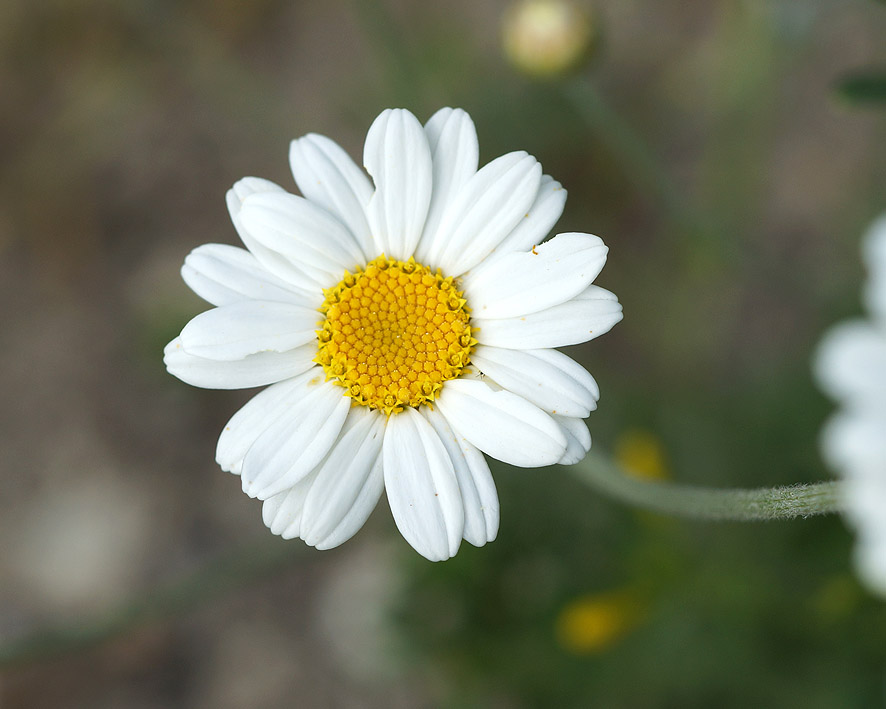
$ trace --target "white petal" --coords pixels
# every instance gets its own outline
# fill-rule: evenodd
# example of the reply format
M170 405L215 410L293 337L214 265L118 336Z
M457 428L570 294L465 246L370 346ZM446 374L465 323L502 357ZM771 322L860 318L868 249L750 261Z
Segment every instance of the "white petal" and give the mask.
M870 226L863 239L863 252L869 275L864 291L866 304L870 311L881 321L881 325L886 325L886 213L880 217Z
M510 349L530 349L549 348L581 343L606 333L623 318L622 308L614 294L592 285L574 299L539 312L520 317L497 319L471 318L472 333L477 330L475 337L483 344Z
M425 130L432 156L433 174L433 187L431 199L422 237L416 252L416 259L424 263L444 211L449 202L467 180L477 172L479 150L475 126L469 115L461 109L443 108L436 112L425 126Z
M364 148L364 165L375 182L376 190L367 207L368 221L377 249L392 258L407 259L413 255L424 227L432 191L432 168L430 148L422 126L412 113L403 109L388 109L378 116L369 129Z
M541 176L541 167L535 158L522 151L505 154L487 164L465 183L449 202L433 241L428 245L429 262L443 270L447 275L458 276L482 261L511 231L526 214L536 198Z
M571 465L579 462L586 456L592 446L591 437L584 419L555 415L553 417L566 437L567 445L566 451L558 462L564 465Z
M585 290L600 272L605 263L608 249L597 236L579 233L564 233L528 251L506 254L479 275L466 274L463 282L466 296L475 317L486 318L506 318L533 313L569 300Z
M239 217L251 235L261 244L286 258L294 267L302 271L322 287L330 287L340 280L345 270L353 271L356 266L365 264L365 259L352 234L330 213L302 197L289 194L262 193L248 197L243 203Z
M877 218L868 228L862 240L863 255L868 268L873 271L886 270L886 212Z
M361 528L376 505L383 490L382 462L380 453L384 420L380 414L358 406L350 414L335 445L322 464L292 487L265 500L263 507L263 520L272 532L287 539L301 537L310 545L325 549L337 546L351 537Z
M863 288L863 295L865 304L869 310L879 321L881 327L886 327L886 268L883 273L869 279L865 284Z
M264 193L277 194L286 194L282 187L262 178L248 177L240 180L226 193L226 201L232 221L242 241L261 264L270 272L286 282L308 292L314 292L313 282L305 277L304 272L296 268L286 259L276 252L264 246L256 240L242 222L240 215L243 201L251 195ZM317 292L318 304L322 301L322 293Z
M216 454L216 461L223 470L239 474L240 464L248 451L259 436L290 408L299 395L303 380L316 376L322 377L322 369L316 366L315 371L308 371L296 378L281 382L269 387L252 398L227 422L219 438Z
M268 528L271 529L278 512L279 512L287 493L282 493L269 498L262 503L262 515L263 521Z
M562 214L568 193L560 183L547 175L543 175L541 180L536 198L529 210L508 235L482 262L472 269L472 273L479 275L482 270L496 262L498 258L509 253L526 251L544 241Z
M266 499L287 489L312 472L327 454L338 436L350 408L350 399L343 395L344 389L324 380L320 372L310 377L302 375L288 410L259 436L244 457L241 474L244 491L251 497Z
M854 552L855 563L859 574L870 590L881 595L886 595L886 540L882 539L857 542Z
M550 416L523 398L505 390L495 391L480 380L455 379L445 383L435 403L454 430L482 451L499 460L520 467L535 467L556 463L564 454L567 444L565 436Z
M406 540L421 554L432 561L446 560L457 553L464 529L464 513L458 484L451 459L439 437L431 426L415 409L406 408L403 412L390 416L385 430L383 453L385 487L392 513L398 528Z
M320 550L330 549L338 546L349 539L361 529L377 505L384 490L383 456L379 455L368 474L365 482L353 504L341 520L336 528L326 537L315 544L316 548Z
M596 408L599 390L594 378L579 364L566 355L555 350L514 350L478 345L471 355L471 362L485 375L489 376L499 385L526 399L547 412L583 418Z
M815 370L822 387L834 397L860 405L886 408L886 333L863 321L851 321L832 328L823 339L815 359Z
M305 500L302 516L300 535L308 545L329 548L342 544L359 530L374 508L383 491L384 483L381 463L376 465L381 453L385 421L384 415L359 405L351 411L338 439L327 457L319 468Z
M365 209L372 195L373 190L369 179L340 146L329 138L316 134L309 134L292 142L290 146L290 164L296 182L301 192L306 198L322 207L348 227L361 249L366 260L371 260L376 254L365 213Z
M316 473L311 473L293 486L287 490L271 497L263 502L262 515L265 524L273 534L281 536L285 539L293 539L300 536L303 510L307 494L315 478Z
M822 430L822 446L824 458L833 467L842 471L846 474L851 474L855 470L866 470L876 466L881 470L886 469L886 415L872 415L868 412L844 410L830 419Z
M232 360L263 351L285 352L313 341L316 337L315 331L321 318L317 310L287 303L251 300L232 303L199 314L186 325L181 334L181 346L189 354L216 360Z
M429 407L422 407L421 411L434 428L446 448L455 470L464 509L464 527L463 538L474 546L480 547L495 539L498 531L500 512L498 496L491 473L482 453L464 438L454 432L442 414Z
M296 288L270 273L249 251L233 246L218 244L204 244L191 252L186 258L181 271L183 278L190 288L202 298L217 306L250 299L287 302L315 308L316 296Z
M844 470L843 497L846 504L845 515L863 536L881 538L886 542L886 515L882 514L886 503L886 477L882 475L884 458L867 457L856 461L855 465L849 466Z
M164 350L164 362L169 372L183 381L194 386L213 389L236 389L263 386L296 376L314 366L313 359L317 353L316 345L310 344L284 352L275 352L269 351L252 354L238 360L212 360L186 353L181 345L179 337L168 344Z

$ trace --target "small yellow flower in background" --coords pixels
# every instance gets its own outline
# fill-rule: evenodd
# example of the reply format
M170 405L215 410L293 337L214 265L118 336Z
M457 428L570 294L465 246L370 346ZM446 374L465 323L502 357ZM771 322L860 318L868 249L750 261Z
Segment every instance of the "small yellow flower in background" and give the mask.
M565 0L523 0L510 6L503 19L503 46L506 57L517 69L535 77L548 78L559 76L577 68L589 55L596 41L597 28L590 10L578 3Z
M659 439L651 432L640 430L630 430L620 435L616 442L615 449L615 457L620 467L630 476L642 479L655 480L665 480L670 477L665 460L663 448Z
M644 616L642 605L633 592L622 590L603 594L589 594L575 599L562 609L557 619L557 634L560 645L574 654L586 654L600 652L610 647L636 627Z
M857 611L864 599L864 595L861 588L849 573L830 576L816 589L812 590L807 601L818 623L825 625L832 625L844 622Z

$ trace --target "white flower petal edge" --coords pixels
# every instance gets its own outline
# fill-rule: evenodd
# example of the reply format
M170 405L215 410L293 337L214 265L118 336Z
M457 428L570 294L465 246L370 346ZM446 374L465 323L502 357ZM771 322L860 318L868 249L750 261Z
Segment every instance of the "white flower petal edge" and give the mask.
M281 255L258 242L242 222L240 214L244 200L252 195L265 193L286 194L283 188L270 181L260 178L249 177L239 180L226 194L226 202L233 225L245 246L270 273L296 288L300 290L305 290L304 286L311 286L304 282L304 273ZM322 304L322 293L315 290L307 290L314 298L315 308Z
M886 533L882 535L859 535L853 555L856 567L860 575L870 589L886 589L886 565L883 560L886 559L886 544L882 540ZM882 491L878 491L882 500ZM866 490L866 495L870 492Z
M296 184L304 197L328 211L346 225L358 244L366 261L371 260L375 255L373 242L366 216L365 209L373 193L373 187L367 177L341 147L327 137L315 134L309 134L299 139L293 140L290 146L290 164Z
M388 109L376 118L368 132L364 148L364 165L374 180L376 189L367 207L368 222L378 251L392 258L407 260L414 253L424 227L432 192L432 168L430 148L423 128L413 114L403 109Z
M870 311L879 321L882 326L886 326L886 213L873 222L865 236L863 242L863 252L865 260L873 272L873 277L869 278L864 289L864 301Z
M421 412L434 428L444 445L454 466L464 509L464 529L463 538L474 546L480 547L496 538L499 526L499 500L492 476L483 454L463 437L454 432L442 414L430 408L426 408Z
M444 560L455 555L460 545L464 528L464 508L453 464L441 440L431 425L415 409L407 408L400 414L389 418L385 431L383 449L385 487L393 517L402 535L420 553L431 561Z
M855 564L860 577L872 591L886 597L886 433L886 214L875 222L863 240L863 252L869 275L864 291L865 301L872 317L867 321L857 320L838 324L825 335L815 357L813 368L821 388L837 400L842 407L824 426L821 439L823 457L844 479L845 518L857 533Z
M315 308L315 298L283 281L267 271L249 251L233 246L218 244L205 244L193 250L186 258L181 270L183 279L189 287L203 299L215 306L225 305L244 300L260 300L285 302Z
M310 528L304 525L303 515L306 502L319 476L319 471L314 471L287 491L274 496L263 502L263 521L273 534L279 535L285 539L302 538L303 540L311 533ZM353 505L345 514L331 533L325 538L312 545L319 550L331 549L347 541L362 527L377 504L383 490L382 458L378 455Z
M350 406L350 400L342 395L340 389L325 381L321 370L316 368L298 377L299 385L293 393L289 409L271 425L260 434L244 456L241 473L244 493L263 500L289 488L311 472L330 450L342 428Z
M871 415L871 411L857 410L844 410L831 417L822 431L822 444L826 460L832 466L841 470L845 476L852 477L857 469L867 475L872 470L886 467L886 413Z
M328 456L317 468L293 487L266 500L263 506L263 519L272 532L288 538L301 537L308 545L323 549L335 547L350 539L363 525L377 504L384 488L381 455L384 427L384 417L367 409L359 409L351 412Z
M606 333L623 318L622 307L615 295L601 288L592 285L573 299L566 302L525 316L495 319L483 318L472 318L472 326L478 329L476 337L480 343L508 349L534 349L551 348L582 343Z
M339 281L344 271L365 264L364 257L353 235L331 214L302 197L286 193L261 193L246 198L241 205L240 218L255 240L267 248L284 257L322 289L333 285Z
M306 497L315 476L310 474L297 483L287 491L273 496L263 502L262 515L265 524L273 534L278 535L287 540L300 537L301 517Z
M528 251L503 255L480 275L466 275L464 279L465 294L475 317L498 319L530 314L565 302L577 296L589 286L603 268L608 250L599 237L580 233L564 233Z
M215 360L188 354L182 346L180 338L176 338L167 345L164 351L164 363L170 373L192 386L215 389L236 389L263 386L285 380L298 375L314 366L313 359L316 355L316 348L312 345L306 345L283 352L264 351L248 355L240 359L230 360Z
M297 396L303 385L303 377L297 377L276 384L255 395L230 419L223 429L218 442L216 453L216 461L223 470L239 475L241 470L244 457L260 435L266 430L289 409L293 397ZM318 367L305 373L304 377L322 376Z
M470 275L479 276L487 268L496 263L499 258L509 253L526 251L543 242L561 216L565 206L567 192L560 183L547 175L543 175L533 204L507 237L489 253L486 259L470 270Z
M449 203L441 218L440 224L428 247L428 260L449 275L459 276L483 260L513 229L529 210L537 195L541 177L541 167L536 159L523 151L516 151L497 158L483 167L465 183Z
M301 533L306 543L320 549L328 549L340 545L359 531L375 508L384 490L383 461L381 455L384 430L383 416L367 410L359 418L372 418L368 434L356 433L353 439L360 445L345 448L343 439L341 447L345 450L334 449L318 475L307 496L304 508Z
M318 317L316 310L293 304L269 301L241 301L218 307L200 314L191 320L182 331L180 338L182 348L188 354L215 360L233 360L264 351L285 352L316 340L315 329Z
M432 156L433 174L433 190L422 237L415 255L419 262L428 262L428 247L432 243L445 209L455 193L477 172L479 149L475 126L469 115L461 109L443 108L436 113L424 126Z
M831 463L842 470L844 479L844 498L846 502L846 518L857 534L854 559L858 574L871 590L886 596L886 517L883 513L883 505L886 498L886 477L883 473L886 468L886 417L877 420L843 413L833 418L825 429L823 441L826 447L835 446L830 452Z
M816 375L823 388L833 397L850 402L855 406L877 407L886 412L886 346L886 330L879 330L863 320L839 324L830 330L821 343L815 365Z
M596 382L590 374L579 364L566 355L556 350L514 350L478 345L472 355L472 362L478 370L492 379L500 386L524 398L549 413L583 418L596 408L599 392Z
M560 427L567 441L567 448L558 463L564 465L572 465L582 460L590 450L592 443L591 437L584 419L554 415L553 418Z
M506 390L494 391L482 381L469 379L454 379L447 383L437 400L438 408L456 432L482 451L496 459L520 467L538 467L557 463L566 451L567 440L560 428L550 416L523 398Z

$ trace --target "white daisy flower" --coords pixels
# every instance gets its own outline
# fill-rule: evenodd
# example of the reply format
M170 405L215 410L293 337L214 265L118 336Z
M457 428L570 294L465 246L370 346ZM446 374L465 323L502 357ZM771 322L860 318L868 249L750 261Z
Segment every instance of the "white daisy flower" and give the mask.
M272 532L323 549L342 544L360 529L385 490L398 530L419 553L434 561L455 555L463 538L478 547L495 538L500 520L497 493L483 453L518 467L577 463L590 448L591 439L583 419L596 407L599 391L593 378L576 362L552 348L584 342L607 332L623 316L616 295L591 284L605 263L607 248L597 236L566 232L542 243L564 208L566 193L527 152L511 152L478 169L478 144L473 122L463 110L444 108L423 125L408 110L385 110L373 123L366 137L363 162L372 180L330 139L312 133L291 143L290 162L301 197L261 178L243 178L226 195L231 218L247 250L219 244L202 245L187 257L181 273L190 288L216 307L195 317L164 350L169 372L194 386L228 389L270 385L233 416L218 439L217 460L222 468L240 476L245 493L264 501L263 519Z
M840 403L841 410L831 418L823 431L822 444L825 459L843 476L847 519L857 533L856 566L860 575L872 590L886 595L886 214L874 223L864 240L863 255L870 275L865 290L865 302L871 316L869 320L855 320L837 325L824 337L815 361L816 375L823 389Z

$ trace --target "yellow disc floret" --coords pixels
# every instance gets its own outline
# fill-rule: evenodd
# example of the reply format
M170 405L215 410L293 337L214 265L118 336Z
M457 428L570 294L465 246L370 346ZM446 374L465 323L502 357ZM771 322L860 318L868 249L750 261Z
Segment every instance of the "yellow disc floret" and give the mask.
M469 311L462 293L449 278L413 261L398 261L381 255L355 274L346 272L340 284L323 292L326 298L320 310L326 316L318 333L319 349L316 361L325 368L327 378L342 386L355 403L382 410L387 414L399 412L406 406L416 407L434 400L446 380L456 378L469 362L470 353L476 341L471 335Z

